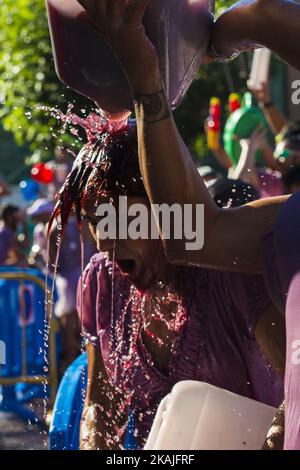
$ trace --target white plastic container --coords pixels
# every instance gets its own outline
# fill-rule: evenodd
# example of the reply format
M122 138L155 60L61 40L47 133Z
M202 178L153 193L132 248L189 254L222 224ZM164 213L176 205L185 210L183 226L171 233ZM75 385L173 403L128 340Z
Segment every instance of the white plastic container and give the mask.
M252 64L251 71L249 79L249 85L256 90L260 90L262 88L262 84L268 82L269 75L269 71L271 55L271 51L265 48L261 48L254 51Z
M184 381L176 384L170 394L163 399L159 407L144 450L257 450L261 448L277 410L274 408L205 383L194 381Z

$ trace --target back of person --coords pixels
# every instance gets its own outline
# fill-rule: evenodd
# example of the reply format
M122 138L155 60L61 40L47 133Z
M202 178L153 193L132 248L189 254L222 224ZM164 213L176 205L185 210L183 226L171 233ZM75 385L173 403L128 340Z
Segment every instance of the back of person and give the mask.
M81 265L81 260L80 237L79 230L76 221L75 217L71 217L69 221L64 234L61 245L59 257L59 272L62 276L66 276L71 273L75 271L80 273Z
M3 225L0 229L0 265L4 265L9 264L9 261L10 251L12 247L15 236L14 232L9 228Z

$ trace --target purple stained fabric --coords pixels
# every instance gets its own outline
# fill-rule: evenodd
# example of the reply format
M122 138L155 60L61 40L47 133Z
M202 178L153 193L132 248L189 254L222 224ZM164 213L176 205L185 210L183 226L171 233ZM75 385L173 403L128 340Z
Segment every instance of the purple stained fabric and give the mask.
M137 431L141 445L145 442L158 405L162 398L170 392L174 384L182 380L197 380L209 383L274 406L278 406L283 397L283 382L268 363L259 348L254 337L254 329L257 321L268 306L270 302L261 277L234 273L224 273L193 267L178 267L174 280L166 286L160 284L151 298L143 295L122 276L116 267L114 271L113 309L112 305L112 265L99 254L93 257L83 275L82 310L83 331L87 339L94 344L100 344L102 354L111 382L122 388L130 405L135 411ZM160 301L177 313L179 326L173 340L172 353L167 369L163 371L155 365L143 342L143 318L148 304L153 311L160 312ZM80 288L77 292L80 304Z
M14 232L9 228L4 226L0 229L0 265L5 265L9 252L10 249L15 236Z
M300 450L300 191L299 191L289 199L280 212L272 232L268 234L264 241L265 245L265 277L271 296L280 306L286 317L286 334L287 338L285 378L285 438L284 449L289 450Z

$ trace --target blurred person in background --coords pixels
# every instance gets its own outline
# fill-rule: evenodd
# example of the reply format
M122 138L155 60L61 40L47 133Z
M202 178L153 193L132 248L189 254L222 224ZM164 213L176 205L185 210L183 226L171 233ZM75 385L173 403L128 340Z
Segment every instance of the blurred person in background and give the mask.
M54 308L54 313L59 321L62 343L61 373L75 359L80 352L80 330L76 305L76 293L77 285L81 272L81 251L80 234L76 222L75 217L66 231L65 236L61 243L58 271L55 281L56 285L56 290L58 298ZM54 272L55 260L55 256L58 240L58 231L55 227L51 234L49 244L49 254L47 253L48 245L48 223L54 208L54 201L43 198L38 198L27 210L27 214L32 220L35 225L33 232L33 241L29 257L29 264L42 271L46 271L48 265L50 274ZM82 231L84 242L86 247L84 265L89 258L96 252L96 247L88 230L85 224Z
M228 178L235 180L241 180L253 186L259 193L261 198L283 195L284 191L283 185L281 179L281 174L278 170L278 164L273 155L273 151L266 140L265 132L262 128L258 127L249 138L240 139L236 138L239 142L241 149L239 160L237 165L235 166L226 152L221 141L218 148L212 150L213 154L220 165L227 170ZM258 149L263 149L263 156L267 167L256 167L255 160L256 153Z
M261 128L257 128L249 138L245 139L240 139L241 153L239 161L235 168L222 145L213 152L217 160L222 166L228 170L228 177L235 179L241 179L253 185L260 193L260 197L271 197L289 193L289 189L285 182L289 180L288 174L296 175L297 170L292 170L300 164L300 122L287 122L276 137L276 146L274 150L267 141L266 134ZM255 162L255 156L258 149L262 149L266 167L256 167Z
M82 237L84 248L83 252L76 217L72 215L61 239L60 228L57 224L51 229L49 251L50 269L55 271L57 251L59 251L57 270L57 275L55 272L56 287L58 299L55 305L54 312L59 321L62 343L62 351L61 372L63 372L70 363L80 354L81 348L80 324L77 310L76 299L77 286L82 270L92 256L97 250L96 245L89 231L87 223L83 224L82 231Z
M300 121L290 121L283 127L281 131L276 137L276 147L274 153L274 158L278 166L279 170L283 175L296 165L300 165Z
M282 178L287 172L300 162L300 122L289 122L276 106L272 99L270 91L269 83L263 83L258 87L252 87L248 81L248 88L254 95L276 140L276 145L275 150L269 143L266 137L266 133L263 129L257 128L249 138L240 140L241 149L241 153L238 165L235 168L221 143L218 149L213 150L214 155L217 160L228 172L229 177L235 179L241 179L253 185L256 189L260 191L261 197L268 197L281 195L287 192L287 189L283 183ZM256 167L255 162L255 154L260 148L263 152L263 156L265 163L265 167Z
M287 120L283 114L279 110L275 104L271 96L270 87L268 82L263 82L259 87L255 86L251 86L250 80L248 83L248 89L252 92L256 99L258 104L261 109L272 132L275 135L279 134L283 128L287 124Z
M229 175L234 178L240 178L252 184L259 192L261 198L279 196L284 194L284 188L282 182L282 177L278 165L273 156L273 150L269 144L266 137L266 131L259 127L258 126L249 138L240 139L241 153L238 164L235 169L232 167L229 171ZM262 149L265 166L257 166L255 161L257 151Z
M27 210L27 214L32 220L35 225L33 232L33 241L31 249L29 256L29 264L34 266L44 272L47 262L47 225L52 212L54 208L54 203L44 198L38 198Z
M81 347L80 328L76 306L76 295L77 285L82 269L90 258L96 251L95 243L89 232L87 223L82 224L82 237L85 246L83 264L81 262L81 248L80 233L74 216L64 235L63 241L59 242L59 227L54 226L48 235L48 223L55 206L55 195L59 190L68 173L68 169L72 163L69 153L64 149L57 147L55 151L56 162L53 166L53 181L48 187L48 198L42 197L36 200L27 210L27 214L35 225L33 232L33 240L29 257L29 264L44 272L48 270L51 275L55 275L55 281L57 300L54 306L54 314L57 318L60 326L62 352L60 364L62 374L66 368L80 353ZM58 243L60 247L60 254L57 266L57 274L55 270L56 262L56 254Z
M9 265L25 267L28 266L26 252L29 247L28 230L26 220L26 216L17 206L11 205L7 205L2 210L1 218L2 220L2 225L0 229L0 265Z
M0 197L9 195L10 194L10 190L9 186L4 179L0 176Z
M296 178L297 170L293 170L300 165L300 122L292 122L287 122L276 137L276 146L274 151L267 140L264 132L255 131L249 139L244 139L240 141L242 149L241 158L246 154L244 169L251 175L252 183L258 190L260 187L261 197L277 196L283 194L289 194L295 192L295 187L291 187L291 192L289 182L290 178ZM259 148L263 149L266 168L256 168L254 161L256 152Z

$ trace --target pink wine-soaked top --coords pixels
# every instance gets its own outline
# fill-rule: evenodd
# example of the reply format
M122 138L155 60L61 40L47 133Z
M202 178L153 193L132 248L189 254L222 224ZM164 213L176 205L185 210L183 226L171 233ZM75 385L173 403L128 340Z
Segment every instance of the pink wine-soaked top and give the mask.
M87 339L94 344L100 344L103 359L111 382L122 389L127 402L135 412L136 433L140 446L144 443L150 430L157 407L163 397L167 395L177 381L197 379L274 406L279 405L283 394L283 382L267 362L254 338L254 329L257 322L270 303L262 277L232 273L226 273L194 267L179 267L172 281L159 283L151 295L140 292L123 277L117 268L113 269L111 263L100 254L96 254L83 274L82 311L83 330ZM162 312L169 312L169 325L172 342L170 360L167 368L162 371L156 365L144 344L144 335L152 335L147 329L149 324L149 311L154 312L156 319L161 318ZM112 275L114 278L112 296Z
M265 278L271 297L285 315L286 319L286 356L285 379L285 438L284 449L289 450L300 450L300 190L283 205L272 231L264 238L265 258Z

